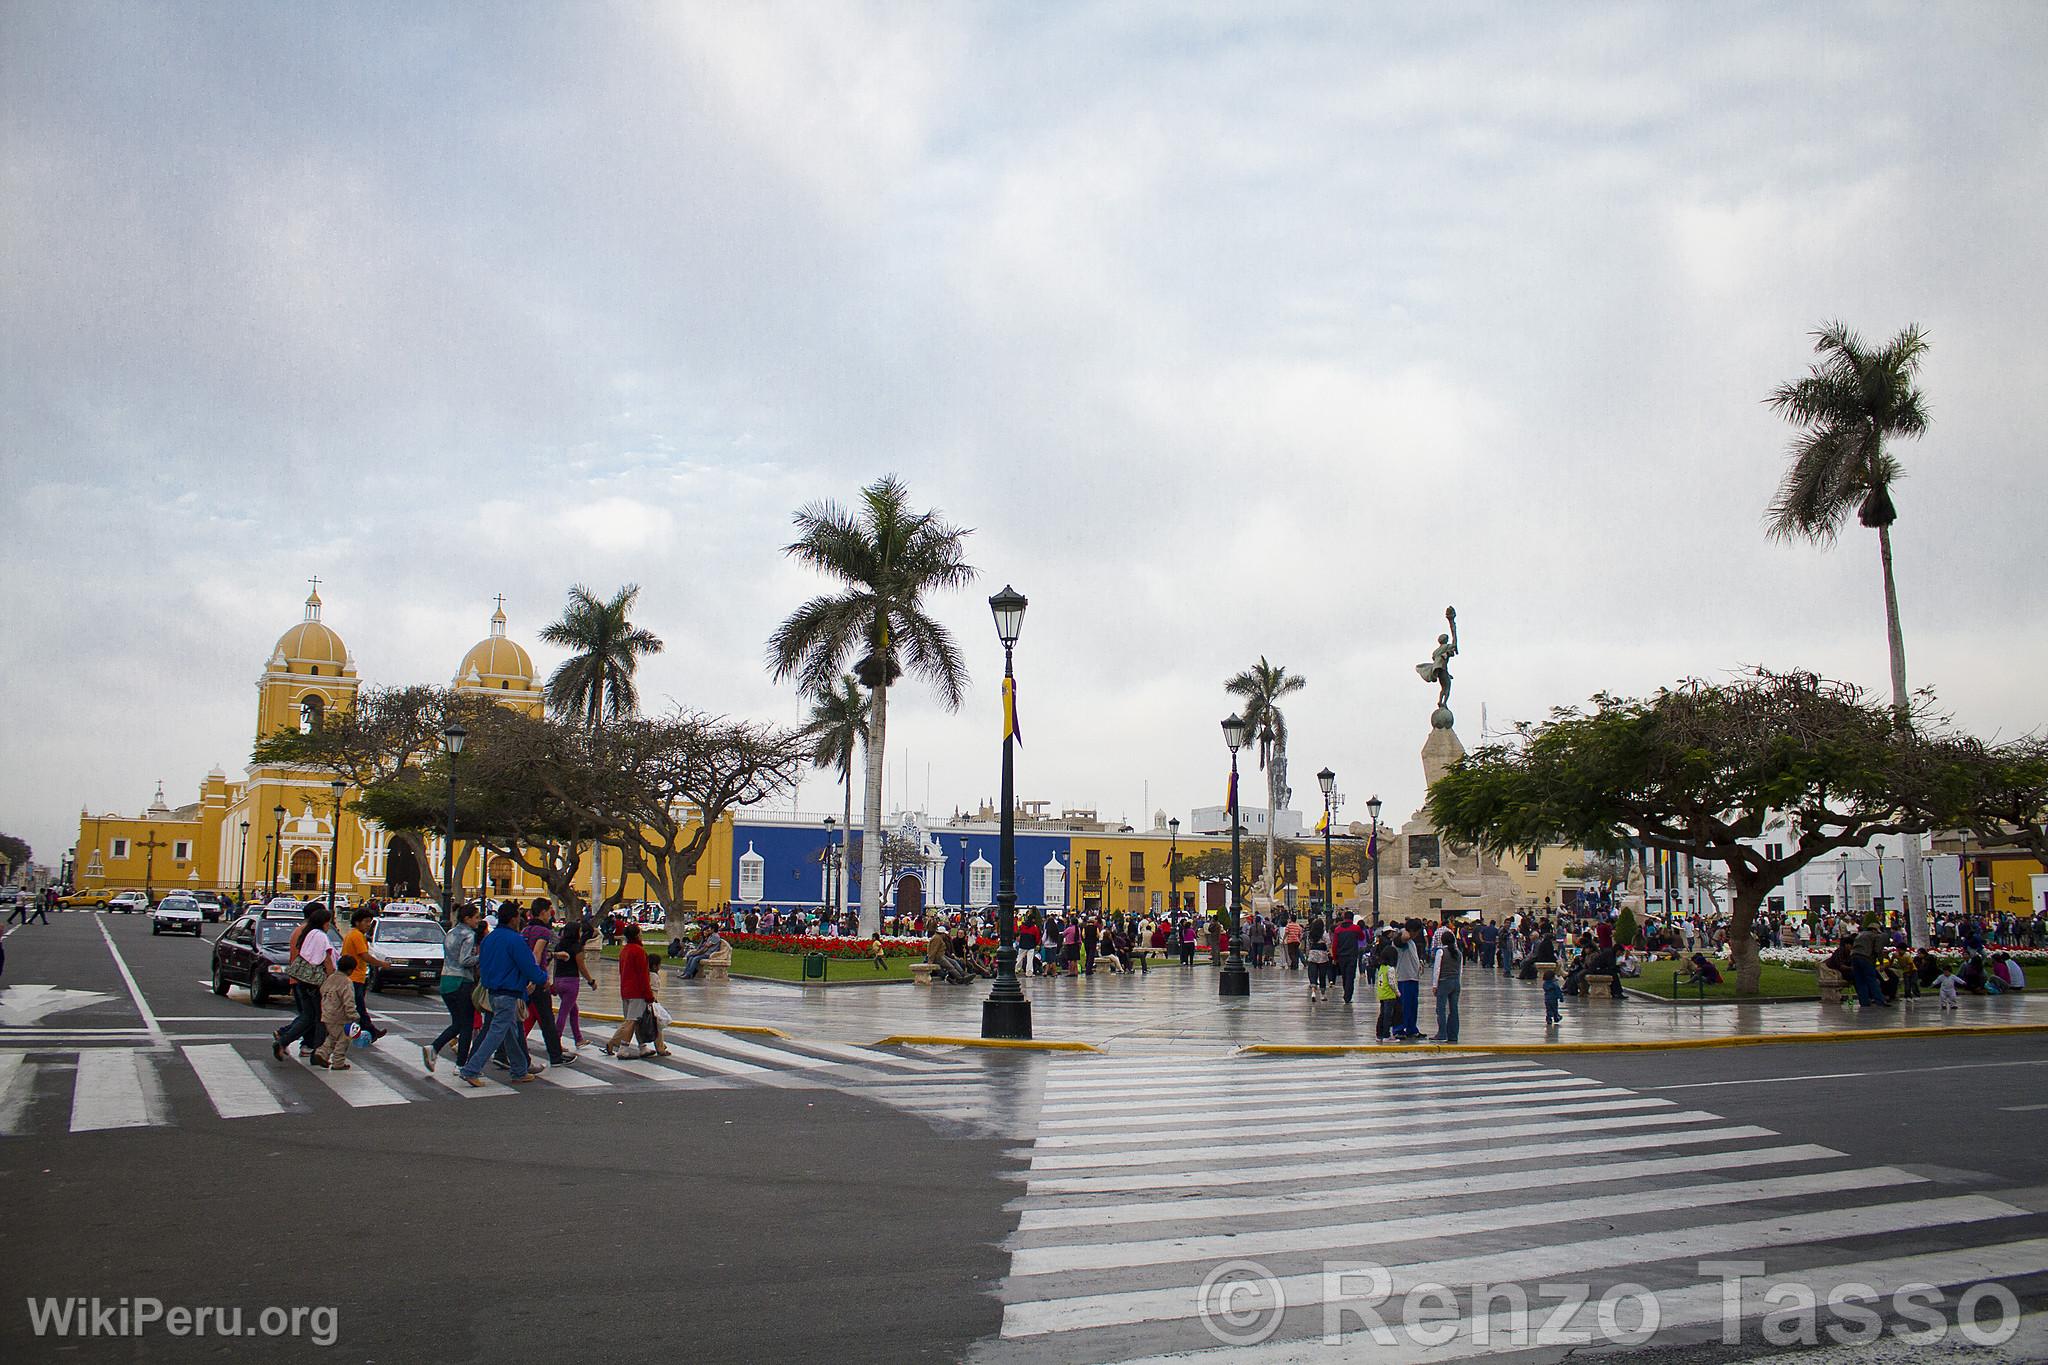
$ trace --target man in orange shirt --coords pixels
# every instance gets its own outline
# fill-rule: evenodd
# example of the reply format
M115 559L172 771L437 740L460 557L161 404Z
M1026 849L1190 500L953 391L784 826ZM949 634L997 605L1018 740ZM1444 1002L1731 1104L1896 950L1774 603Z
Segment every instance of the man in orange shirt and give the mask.
M376 919L376 911L364 906L356 910L351 919L351 927L343 939L343 954L353 958L355 964L350 974L359 1022L373 1044L387 1032L372 1022L367 997L368 972L373 969L391 965L372 953L367 932Z

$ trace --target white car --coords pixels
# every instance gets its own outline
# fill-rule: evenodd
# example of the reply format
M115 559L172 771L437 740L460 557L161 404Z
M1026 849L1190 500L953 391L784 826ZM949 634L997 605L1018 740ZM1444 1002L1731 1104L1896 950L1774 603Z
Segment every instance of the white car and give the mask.
M439 920L440 906L423 902L411 901L392 901L384 904L379 911L380 916L423 917Z
M109 912L136 913L145 913L151 910L149 899L144 891L127 891L118 894L107 902L106 908Z
M152 914L152 936L167 932L187 932L196 937L201 935L204 917L197 900L185 893L171 893L162 898Z
M279 895L272 897L264 906L261 912L267 915L274 914L297 914L303 911L304 903L292 897Z
M371 990L382 990L386 985L405 984L424 990L436 988L441 975L444 952L444 937L437 921L412 914L388 915L380 914L371 927L370 942L372 954L390 965L380 968L370 967L367 984Z

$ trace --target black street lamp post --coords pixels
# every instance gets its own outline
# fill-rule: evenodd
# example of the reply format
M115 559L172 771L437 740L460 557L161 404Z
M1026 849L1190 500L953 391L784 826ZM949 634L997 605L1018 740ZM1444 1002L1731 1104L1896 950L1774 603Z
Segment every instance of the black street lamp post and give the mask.
M453 926L452 904L455 879L454 855L456 807L456 761L464 745L467 732L459 723L450 721L439 734L449 758L449 787L444 840L444 861L442 883L443 924Z
M827 816L824 820L825 844L822 860L825 866L824 910L827 918L836 921L838 917L836 893L837 851L834 836L837 822L834 817Z
M1001 782L1001 814L997 879L998 943L996 979L988 999L983 1004L982 1038L1028 1040L1032 1038L1030 1001L1023 995L1015 970L1015 923L1014 766L1013 749L1017 731L1013 653L1028 599L1008 586L989 599L998 634L1005 649L1004 700L1004 728Z
M1379 872L1381 851L1378 840L1379 820L1383 804L1380 798L1375 795L1367 803L1371 824L1370 844L1372 856L1372 908L1375 934L1377 933L1380 917L1380 883Z
M1221 970L1219 981L1219 997L1249 997L1250 977L1243 953L1241 842L1242 829L1239 817L1238 772L1237 756L1246 739L1247 727L1244 717L1233 715L1223 720L1222 727L1231 758L1228 817L1231 825L1232 872L1230 893L1231 933L1230 953Z
M239 822L240 836L240 852L238 858L238 871L237 904L238 908L246 901L245 883L247 842L250 822L245 819Z
M1323 878L1323 911L1326 928L1333 928L1335 924L1334 874L1332 858L1332 834L1335 773L1325 766L1317 775L1325 804L1323 825L1324 841Z
M271 874L268 898L275 899L277 892L277 883L282 861L281 825L286 809L280 804L273 807L274 826L272 837Z
M333 823L331 837L328 884L326 897L329 916L335 916L340 831L342 808L342 800L346 785L342 779L336 778L329 783L334 799Z
M1177 817L1169 818L1168 825L1170 838L1169 855L1169 882L1171 903L1168 908L1168 917L1169 923L1179 912L1178 881L1179 871L1177 852L1177 836L1180 823Z

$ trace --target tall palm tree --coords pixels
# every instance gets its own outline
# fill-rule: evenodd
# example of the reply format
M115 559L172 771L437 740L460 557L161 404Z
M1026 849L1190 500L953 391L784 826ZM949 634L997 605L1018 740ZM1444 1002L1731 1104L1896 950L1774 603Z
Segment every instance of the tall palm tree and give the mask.
M811 763L819 769L837 769L844 790L844 814L841 830L840 868L850 868L851 796L851 777L856 747L868 742L870 701L852 674L845 674L829 692L814 701L802 733L812 742Z
M1842 323L1833 321L1813 334L1818 359L1803 379L1777 387L1766 402L1800 429L1791 446L1791 461L1767 515L1766 532L1774 539L1833 543L1853 509L1859 524L1878 532L1894 709L1901 729L1911 725L1911 705L1895 583L1890 528L1898 516L1890 489L1904 472L1887 445L1895 438L1919 438L1931 424L1915 378L1929 342L1916 326L1908 326L1880 348L1871 349ZM1906 835L1911 933L1916 946L1928 942L1926 892L1920 883L1921 845L1918 833Z
M1284 666L1271 665L1263 655L1256 664L1225 681L1226 692L1242 700L1241 714L1249 731L1260 737L1260 764L1267 774L1268 795L1265 843L1266 893L1270 899L1276 896L1274 810L1283 806L1291 794L1287 784L1287 725L1279 703L1285 697L1301 690L1307 684L1304 677L1289 674Z
M882 783L889 687L907 670L931 684L949 710L959 708L968 678L963 658L949 633L925 611L924 597L932 591L965 586L977 573L964 559L964 539L971 531L944 522L936 511L912 512L906 486L892 474L863 489L859 506L851 510L829 501L811 504L794 515L798 535L784 553L842 583L844 591L812 598L785 620L769 640L768 661L775 681L794 676L802 690L815 696L829 690L847 665L870 695L864 818L864 849L881 849ZM873 856L861 887L861 929L866 935L880 931L881 889L878 863Z
M549 710L564 720L580 718L591 736L604 719L630 715L638 709L638 694L634 679L641 658L661 652L665 645L655 634L630 622L630 615L640 588L635 584L624 585L609 601L600 600L586 586L572 586L562 618L544 627L539 636L544 643L569 650L571 656L552 673L544 689ZM593 845L590 876L592 910L601 904L603 881L601 845Z

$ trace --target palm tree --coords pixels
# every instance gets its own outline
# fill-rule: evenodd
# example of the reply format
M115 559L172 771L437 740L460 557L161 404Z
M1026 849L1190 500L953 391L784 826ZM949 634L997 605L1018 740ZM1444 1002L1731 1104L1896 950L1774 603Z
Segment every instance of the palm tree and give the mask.
M564 720L581 716L592 733L604 718L630 715L638 709L638 693L633 679L641 658L663 651L663 642L651 632L632 624L628 616L640 592L637 584L627 584L608 601L601 601L584 585L573 586L562 617L539 632L544 643L571 651L571 656L551 674L545 689L549 709Z
M1911 726L1910 697L1895 583L1890 529L1897 515L1890 489L1904 473L1887 446L1893 438L1918 438L1930 425L1923 398L1914 380L1929 343L1916 325L1905 328L1880 349L1871 350L1842 323L1834 322L1813 333L1818 360L1803 379L1778 387L1766 402L1800 429L1791 446L1792 459L1767 515L1766 532L1776 540L1804 539L1832 545L1853 508L1859 524L1878 532L1894 710L1901 729ZM1916 871L1909 879L1909 920L1915 945L1928 943L1926 896ZM1920 835L1908 833L1905 850L1909 869L1921 867Z
M641 658L661 652L665 644L651 632L633 624L628 617L640 591L637 584L624 585L609 601L602 601L581 584L572 586L562 618L541 629L540 638L544 643L571 651L570 657L552 673L545 688L548 709L562 720L581 718L592 738L603 719L630 715L638 709L638 692L633 679ZM591 903L594 910L601 902L603 876L599 845L592 848Z
M1265 846L1266 890L1269 901L1278 894L1274 876L1275 833L1273 812L1289 799L1286 756L1287 728L1279 700L1306 687L1306 679L1289 673L1284 666L1272 665L1262 655L1256 664L1231 678L1225 683L1227 693L1242 699L1242 716L1248 729L1260 737L1260 763L1267 773L1268 796Z
M857 745L865 745L869 734L869 699L851 674L843 675L833 689L813 702L809 717L801 733L812 741L812 760L814 767L837 769L844 791L844 815L841 831L841 868L850 868L851 797L851 772Z
M798 535L784 553L844 584L844 592L811 598L781 624L769 641L768 660L775 681L794 676L804 693L826 693L851 660L853 674L870 695L864 818L864 849L881 849L882 783L889 687L907 670L931 684L949 710L960 707L967 680L966 666L950 634L924 610L926 593L969 584L977 573L964 559L964 539L971 531L945 523L935 511L911 512L906 485L891 474L862 491L860 506L852 511L830 501L811 504L794 515ZM881 892L879 873L862 877L861 928L866 935L879 932Z

